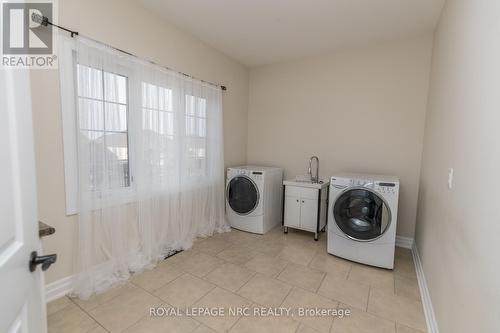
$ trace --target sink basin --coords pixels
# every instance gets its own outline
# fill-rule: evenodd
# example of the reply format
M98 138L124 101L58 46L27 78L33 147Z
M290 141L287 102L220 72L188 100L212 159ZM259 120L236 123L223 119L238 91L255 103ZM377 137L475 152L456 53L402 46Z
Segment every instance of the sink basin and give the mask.
M318 182L310 180L307 180L295 179L294 182L301 183L319 184L325 183L324 182L323 180L319 180Z
M306 180L288 179L290 180L285 180L283 181L283 185L294 186L305 187L319 189L329 185L329 181L328 180L320 179L319 182L313 182L310 180Z

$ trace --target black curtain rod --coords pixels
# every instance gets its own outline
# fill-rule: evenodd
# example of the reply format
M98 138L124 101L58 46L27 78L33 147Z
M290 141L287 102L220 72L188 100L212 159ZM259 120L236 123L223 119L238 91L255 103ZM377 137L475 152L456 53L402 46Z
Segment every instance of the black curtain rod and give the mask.
M40 14L33 13L31 18L35 22L39 23L44 26L50 25L70 33L71 37L75 36L80 34L77 32L55 24L49 21L47 17L39 15ZM212 82L198 79L188 74L178 71L172 69L165 66L160 65L152 61L148 60L147 61L153 64L167 69L171 71L174 71L184 76L199 80L205 83L216 86L220 86L221 90L226 91L227 87L223 85L219 85ZM125 51L104 43L97 41L95 41L112 48L115 50L133 57L143 59L129 52Z

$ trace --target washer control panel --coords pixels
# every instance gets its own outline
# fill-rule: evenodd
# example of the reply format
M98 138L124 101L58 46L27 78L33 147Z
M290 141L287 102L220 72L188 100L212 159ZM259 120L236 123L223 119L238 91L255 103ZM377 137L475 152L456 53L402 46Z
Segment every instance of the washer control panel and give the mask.
M376 191L382 194L392 194L397 195L399 190L399 182L385 181L376 180L367 178L352 178L340 176L331 177L331 181L330 186L335 189L340 190L350 187L361 187L368 188L372 190Z
M396 194L398 190L398 186L396 183L388 182L376 182L375 185L375 190L383 194Z

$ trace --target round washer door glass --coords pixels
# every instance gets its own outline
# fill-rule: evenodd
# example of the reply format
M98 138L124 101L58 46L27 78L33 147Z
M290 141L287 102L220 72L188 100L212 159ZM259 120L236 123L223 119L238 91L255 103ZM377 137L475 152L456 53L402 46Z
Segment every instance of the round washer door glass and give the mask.
M256 208L259 199L258 190L255 183L252 180L245 176L238 176L231 179L227 189L227 199L230 207L237 213L241 215L245 215L250 213Z
M391 216L390 209L382 198L376 193L370 190L361 188L356 188L348 190L339 196L334 205L333 210L335 221L339 228L349 237L356 240L365 241L373 240L381 236L387 231L391 221Z

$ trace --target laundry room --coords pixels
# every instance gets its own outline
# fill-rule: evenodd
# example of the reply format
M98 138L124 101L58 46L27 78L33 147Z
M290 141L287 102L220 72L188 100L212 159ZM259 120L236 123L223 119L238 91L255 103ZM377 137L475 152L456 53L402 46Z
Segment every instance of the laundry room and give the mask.
M314 0L310 1L178 0L54 0L20 1L2 0L1 124L5 145L1 195L3 235L0 239L0 332L168 332L415 333L500 332L499 280L500 227L495 209L500 160L495 152L499 141L500 71L500 5L491 0Z

